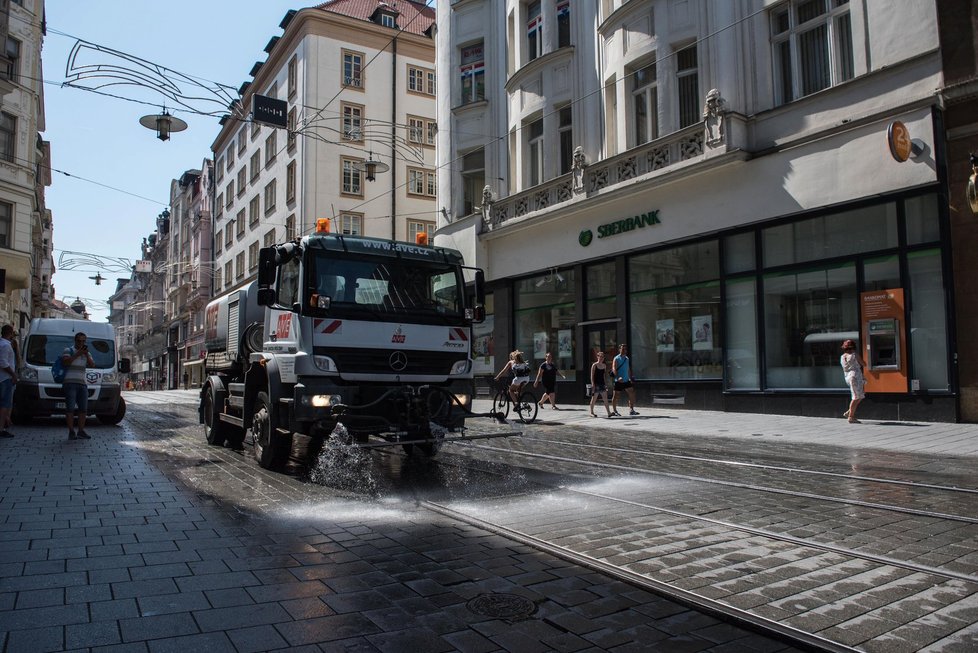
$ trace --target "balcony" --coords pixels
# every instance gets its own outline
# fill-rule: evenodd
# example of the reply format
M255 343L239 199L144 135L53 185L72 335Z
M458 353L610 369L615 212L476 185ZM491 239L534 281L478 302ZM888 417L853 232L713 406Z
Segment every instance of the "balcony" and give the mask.
M744 149L746 130L744 117L729 113L721 116L712 130L699 123L592 164L579 166L573 171L521 192L492 202L490 210L484 210L483 225L489 231L516 224L573 201L582 201L628 188L638 183L653 182L664 183L675 176L692 174L714 166L747 159L749 153Z

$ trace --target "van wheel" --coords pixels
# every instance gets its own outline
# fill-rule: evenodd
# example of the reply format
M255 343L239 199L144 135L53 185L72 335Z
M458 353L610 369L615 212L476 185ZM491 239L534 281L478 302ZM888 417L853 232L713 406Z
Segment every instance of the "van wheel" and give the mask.
M263 391L257 394L251 429L254 442L254 455L259 465L265 469L273 470L282 466L291 448L289 439L279 434L272 423L271 404L267 393Z
M126 404L124 399L120 396L116 412L110 415L97 415L98 418L101 423L109 425L115 425L121 422L126 413Z
M29 424L32 420L32 415L19 408L15 405L12 411L11 416L12 422L17 425L24 425Z
M223 446L228 439L229 424L220 420L220 411L217 404L213 387L210 386L204 398L203 414L204 424L204 432L205 438L208 444L216 446Z

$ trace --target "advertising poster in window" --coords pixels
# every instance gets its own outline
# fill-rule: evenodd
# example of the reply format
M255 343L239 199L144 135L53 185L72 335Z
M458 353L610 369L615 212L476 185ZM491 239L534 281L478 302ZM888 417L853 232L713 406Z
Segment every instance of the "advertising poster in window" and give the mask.
M472 352L473 362L473 369L475 374L495 374L493 332L494 316L487 316L481 324L473 324L473 348Z
M533 339L534 359L541 360L545 358L547 347L547 332L534 332Z
M558 358L568 359L572 357L572 331L569 329L563 329L558 331Z
M693 316L691 319L691 326L693 337L692 350L713 350L712 315L702 316Z
M656 338L657 352L675 352L675 340L674 319L656 320Z

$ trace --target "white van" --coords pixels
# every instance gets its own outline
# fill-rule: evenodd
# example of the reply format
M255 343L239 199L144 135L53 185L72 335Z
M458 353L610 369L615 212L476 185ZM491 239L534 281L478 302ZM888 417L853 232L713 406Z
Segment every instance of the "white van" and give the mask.
M36 416L47 416L66 413L62 384L54 382L51 369L54 360L73 344L75 333L82 332L87 335L87 343L96 367L86 369L88 389L88 413L97 416L100 421L107 424L117 424L125 415L126 406L121 394L120 374L129 373L129 359L117 360L115 333L112 324L67 319L35 318L31 322L28 332L21 346L22 366L19 371L19 381L16 385L12 418L20 424Z

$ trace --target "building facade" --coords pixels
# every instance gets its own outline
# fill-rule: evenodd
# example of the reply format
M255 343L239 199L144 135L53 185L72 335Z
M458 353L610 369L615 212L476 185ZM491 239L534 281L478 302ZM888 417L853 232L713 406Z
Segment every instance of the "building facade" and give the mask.
M219 295L248 283L256 274L259 248L312 232L318 218L330 218L333 232L414 241L416 233L433 231L436 216L434 43L430 33L436 15L422 3L336 0L287 14L281 24L284 33L271 39L266 47L267 59L251 68L252 80L241 85L241 100L222 121L222 130L214 142L214 293ZM287 129L260 124L249 115L256 95L285 102Z
M484 267L492 283L491 320L477 339L481 367L487 374L503 367L506 352L519 348L537 363L550 350L569 380L557 388L567 399L580 399L595 352L629 345L640 405L668 404L707 409L834 416L842 413L848 393L838 361L843 339L857 340L869 366L866 417L954 421L962 417L956 313L955 279L954 232L949 214L947 156L938 3L901 0L883 4L827 0L603 0L599 2L462 0L438 5L438 73L443 82L438 107L441 217L435 242L460 248L468 261ZM914 39L899 39L906 25L914 25Z

